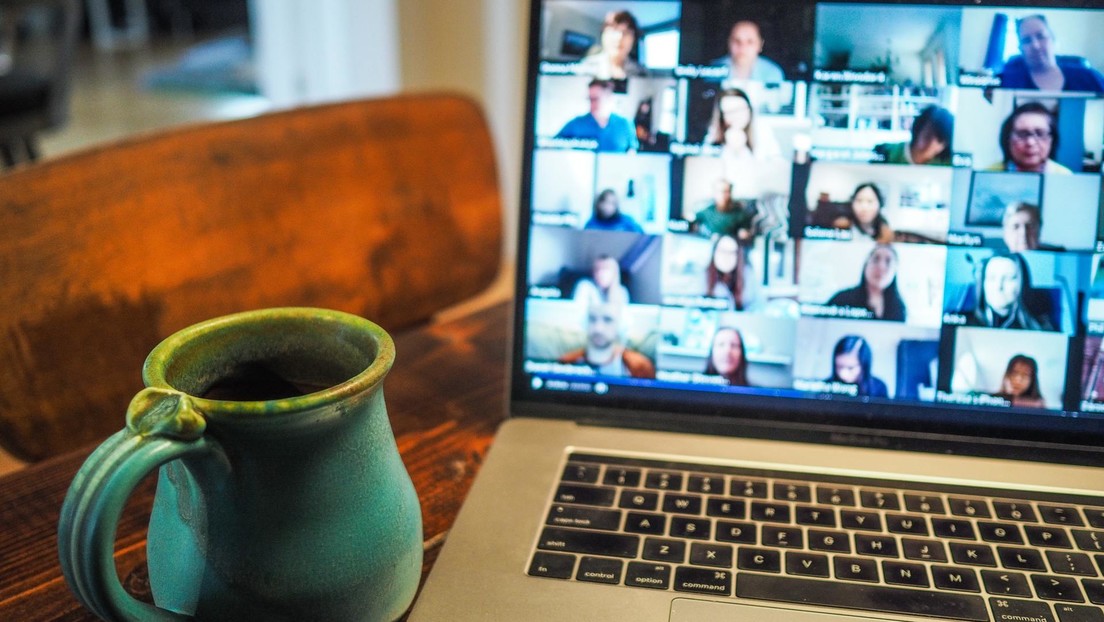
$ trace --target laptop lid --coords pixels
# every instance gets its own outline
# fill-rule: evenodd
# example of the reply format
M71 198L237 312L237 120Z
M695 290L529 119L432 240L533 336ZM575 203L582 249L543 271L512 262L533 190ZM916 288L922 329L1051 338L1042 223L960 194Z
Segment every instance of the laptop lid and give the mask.
M1104 145L1104 10L1095 2L838 2L746 0L533 0L531 22L511 393L513 413L574 419L592 423L1099 464L1104 439L1104 236L1100 182Z

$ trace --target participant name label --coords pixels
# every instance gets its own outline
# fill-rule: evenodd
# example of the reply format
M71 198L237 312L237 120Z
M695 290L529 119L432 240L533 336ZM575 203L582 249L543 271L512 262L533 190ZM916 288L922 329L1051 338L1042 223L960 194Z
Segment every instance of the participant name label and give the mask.
M806 379L794 379L794 388L801 391L817 393L828 393L856 397L858 394L858 387L852 384L835 381L816 380Z
M974 406L1001 407L1011 407L1011 402L1001 397L985 394L957 394L938 391L936 395L936 401L941 403Z
M818 69L814 71L814 80L821 82L855 83L870 84L885 84L887 81L887 76L885 72L876 71L830 70Z
M947 244L952 245L974 247L980 247L983 243L983 238L979 234L956 232L949 232L947 236Z
M825 317L831 317L851 319L866 319L873 318L874 314L870 310L859 307L825 305L821 305L805 303L801 305L801 313L806 316Z

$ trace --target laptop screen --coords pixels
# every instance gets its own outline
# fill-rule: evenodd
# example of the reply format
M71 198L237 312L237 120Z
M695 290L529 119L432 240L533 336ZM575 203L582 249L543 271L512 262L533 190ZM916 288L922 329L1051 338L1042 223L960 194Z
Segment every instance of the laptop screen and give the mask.
M514 398L522 403L587 405L614 416L708 415L711 421L765 421L868 430L918 432L1097 445L1104 441L1104 221L1101 216L1104 143L1104 11L1097 2L971 3L891 3L754 0L539 0L533 5L513 377Z

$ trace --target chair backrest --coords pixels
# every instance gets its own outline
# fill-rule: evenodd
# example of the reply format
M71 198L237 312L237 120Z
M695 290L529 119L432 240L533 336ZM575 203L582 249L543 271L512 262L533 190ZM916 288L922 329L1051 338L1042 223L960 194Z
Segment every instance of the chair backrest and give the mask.
M122 427L124 408L141 385L139 373L145 354L166 335L200 320L240 310L287 305L319 306L359 313L394 331L429 319L437 311L480 292L492 282L500 265L501 213L492 143L481 111L469 100L447 95L419 95L302 108L238 121L199 125L123 141L0 176L0 445L22 459L35 460L88 443Z

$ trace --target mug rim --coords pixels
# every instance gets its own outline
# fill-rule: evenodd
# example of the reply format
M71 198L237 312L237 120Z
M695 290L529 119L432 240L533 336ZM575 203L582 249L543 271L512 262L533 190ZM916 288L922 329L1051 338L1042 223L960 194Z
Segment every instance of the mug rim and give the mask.
M395 356L394 342L388 332L378 325L358 315L336 310L310 307L277 307L252 310L224 315L193 324L172 334L156 346L147 357L143 366L142 375L146 387L165 389L186 395L204 415L223 421L269 420L325 407L370 391L380 384L392 367ZM240 401L211 399L191 394L174 386L168 381L167 374L176 354L183 346L207 335L217 334L229 328L273 319L286 320L319 320L355 329L367 334L375 341L376 353L371 363L362 371L342 382L322 390L299 396L272 400ZM233 415L232 419L218 416Z

